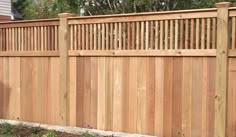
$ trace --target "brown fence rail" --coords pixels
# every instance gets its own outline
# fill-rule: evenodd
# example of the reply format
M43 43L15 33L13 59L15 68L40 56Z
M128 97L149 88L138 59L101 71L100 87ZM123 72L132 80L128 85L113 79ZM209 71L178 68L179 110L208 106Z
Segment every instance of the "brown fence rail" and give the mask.
M85 127L89 125L96 129L153 135L160 137L176 137L180 136L191 137L207 136L212 137L236 137L236 60L236 8L230 8L230 3L219 3L216 8L210 9L175 11L148 13L83 17L74 17L69 14L60 14L58 19L12 22L6 22L0 23L0 118L29 121L44 123Z

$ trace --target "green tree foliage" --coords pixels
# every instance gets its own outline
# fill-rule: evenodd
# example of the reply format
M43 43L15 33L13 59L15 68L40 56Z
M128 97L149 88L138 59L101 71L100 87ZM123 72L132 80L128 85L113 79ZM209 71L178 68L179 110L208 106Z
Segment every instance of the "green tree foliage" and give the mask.
M175 9L177 1L178 0L79 0L80 2L80 7L85 10L85 15L90 15L109 14L126 13L141 12L160 11L167 10L171 10Z
M19 0L13 4L24 17L26 19L34 19L47 18L51 18L55 12L52 10L53 0Z
M202 8L206 8L215 7L215 2L225 1L229 1L235 3L236 0L15 0L14 4L17 9L21 12L26 19L30 19L49 18L56 17L58 13L67 12L73 13L77 15L95 15L114 14L125 13L142 12L163 11L176 10L187 9Z
M220 2L231 2L235 4L236 0L179 0L178 4L176 8L177 9L193 9L208 8L213 8L215 7L215 3Z

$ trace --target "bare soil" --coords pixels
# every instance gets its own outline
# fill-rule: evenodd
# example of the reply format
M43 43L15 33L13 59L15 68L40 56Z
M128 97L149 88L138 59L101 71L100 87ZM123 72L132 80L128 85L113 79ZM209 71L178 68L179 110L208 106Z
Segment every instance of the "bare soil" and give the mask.
M10 132L6 134L0 133L0 137L103 137L101 136L94 136L88 133L78 135L65 133L61 132L53 131L44 130L46 129L28 127L22 126L12 126L12 128ZM51 132L53 133L57 136L44 136ZM3 129L4 128L1 124L0 127L0 129Z

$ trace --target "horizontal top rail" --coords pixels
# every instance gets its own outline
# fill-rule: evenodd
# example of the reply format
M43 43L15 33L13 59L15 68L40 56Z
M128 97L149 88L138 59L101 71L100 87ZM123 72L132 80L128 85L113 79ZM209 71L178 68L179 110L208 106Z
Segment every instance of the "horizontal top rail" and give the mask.
M204 18L208 18L217 17L217 9L215 8L209 8L211 9L207 9L187 10L170 11L160 12L155 12L141 13L121 14L109 15L89 16L84 16L70 17L69 20L69 24L81 24L100 23L108 23L123 22L142 21L162 20L166 20L185 19Z
M236 16L236 7L233 7L229 8L229 16L231 17Z
M50 26L54 26L59 25L59 19L55 18L57 19L53 19L39 20L34 20L18 21L2 22L0 24L0 28L9 28L24 27L35 27Z
M216 55L216 49L199 50L193 49L195 50L168 50L148 51L137 51L133 50L125 51L121 50L103 51L99 51L95 50L89 51L84 50L80 51L68 51L68 56L73 57L120 57L133 57L131 56L138 57L136 56L141 57L147 56L152 57L215 57ZM0 57L59 57L60 55L59 51L35 51L15 52L5 52L0 51ZM236 51L234 50L229 50L229 52L228 56L234 58L236 57Z

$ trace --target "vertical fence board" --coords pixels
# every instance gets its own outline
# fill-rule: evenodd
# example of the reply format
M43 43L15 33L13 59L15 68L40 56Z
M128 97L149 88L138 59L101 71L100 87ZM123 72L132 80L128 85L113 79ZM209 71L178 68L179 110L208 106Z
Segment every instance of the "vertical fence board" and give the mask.
M147 58L142 58L138 60L139 72L141 73L138 73L137 86L137 97L138 95L137 101L138 105L137 114L138 119L137 120L137 133L141 134L146 132L146 127L145 123L146 117L146 108L147 106L145 105L146 99L146 95L147 89L146 85L147 65Z
M206 41L207 45L207 49L210 49L211 40L210 31L211 27L210 24L211 26L211 21L209 17L207 20L207 43Z
M148 49L151 50L149 49L154 49L154 21L151 21L150 24L150 45Z
M155 49L158 49L159 45L158 47L159 43L159 22L157 21L155 21Z
M178 42L179 44L179 35L178 37L179 31L179 27L178 20L175 20L175 48L173 49L178 49L179 47Z
M236 47L235 48L236 40L236 17L232 17L232 49L235 49Z
M200 45L200 41L199 43L200 37L199 39L200 31L200 23L199 19L196 19L196 49L199 49Z
M192 108L191 106L192 102L192 85L195 84L191 81L193 80L192 76L193 66L192 62L192 58L184 58L183 61L183 84L182 101L182 125L183 123L182 129L182 133L184 136L188 136L191 137L191 124Z
M146 26L145 31L146 29L146 33L145 36L146 34L145 43L146 41L144 49L147 49L145 50L149 49L150 44L149 46L150 42L150 36L149 35L150 31L149 33L150 29L149 31L150 25L149 27L149 22L146 22Z
M173 20L171 20L170 23L170 49L174 49L174 42L173 44L174 40L174 29L173 31L174 27L173 24L174 26Z
M106 116L107 116L106 109L106 105L107 101L106 96L107 92L105 86L106 88L106 82L105 84L106 78L106 70L105 66L106 62L105 57L102 57L98 59L98 89L97 93L98 97L97 96L98 100L97 117L97 123L98 121L97 125L98 129L105 130L106 128L106 119L107 121Z
M185 20L185 49L190 49L189 46L189 20Z
M130 105L129 114L129 131L132 133L136 133L137 131L137 116L138 114L137 110L138 106L137 101L138 97L137 94L138 82L137 84L138 74L137 72L138 68L137 57L132 57L134 58L130 58L129 63L130 64L129 71L129 107Z
M97 99L98 91L97 93L98 89L98 59L93 57L91 57L91 112L90 110L91 114L90 113L91 121L91 125L93 128L97 128L97 114L98 108L97 101L98 97Z
M172 124L173 104L173 85L173 68L173 58L171 57L169 57L164 59L164 91L164 101L163 99L164 105L164 114L163 118L164 122L164 136L172 136Z
M113 121L113 130L120 131L122 131L123 120L122 109L123 109L122 102L124 101L123 94L124 96L124 92L122 90L123 86L124 86L122 81L123 79L122 71L123 65L123 59L122 61L121 57L117 57L119 58L114 58L114 75L113 80L114 84L113 89Z
M165 39L164 43L165 43L164 49L167 50L168 48L169 41L168 43L169 39L169 21L166 20L165 23Z
M179 32L180 38L180 49L184 49L184 20L181 19L180 22L180 34Z
M194 19L191 19L191 29L190 27L191 31L191 37L190 44L190 48L193 49L194 45L194 41L195 39L194 38L195 34L194 36L195 27L194 29L195 24Z
M77 118L76 120L77 126L84 127L85 127L83 117L85 116L83 116L85 112L84 111L84 71L85 73L84 66L84 57L79 57L81 58L77 58L76 65L77 71L76 69L77 73L76 75L77 77L77 85L76 89L77 93L76 104L77 104L76 108Z
M205 36L206 38L205 32L206 28L205 23L205 19L201 19L201 49L205 49Z
M145 41L145 31L144 24L145 26L144 22L141 22L141 40L140 38L141 42L140 40L141 44L141 48L139 49L143 50L144 49Z
M164 134L164 119L163 121L164 113L164 80L163 82L164 76L164 58L156 58L155 61L155 94L155 135L158 136L163 136Z
M160 22L160 50L165 49L163 48L164 36L164 29L163 31L164 27L162 19Z
M181 58L174 58L173 61L173 86L172 97L173 95L172 102L172 136L181 136L182 132L182 94L183 86L182 88L183 83L182 79L183 75L183 58L179 57Z
M136 22L136 44L135 47L136 45L136 50L140 49L140 22Z
M229 85L228 83L229 87L228 93L227 97L228 95L228 99L227 103L228 103L227 109L228 107L227 114L227 136L236 136L236 129L235 131L236 125L236 95L235 84L234 84L236 81L235 76L236 64L236 60L234 58L230 58L229 61Z

